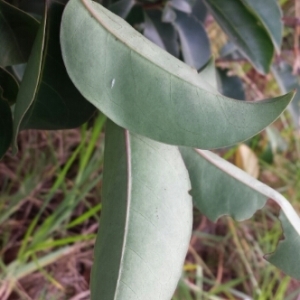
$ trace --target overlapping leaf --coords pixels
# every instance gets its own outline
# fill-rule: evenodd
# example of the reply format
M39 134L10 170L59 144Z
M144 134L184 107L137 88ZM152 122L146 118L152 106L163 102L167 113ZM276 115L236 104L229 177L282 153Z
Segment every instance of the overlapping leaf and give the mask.
M121 126L140 134L162 142L208 149L230 145L250 137L260 131L270 123L274 121L287 105L292 97L292 93L276 98L253 103L242 102L221 96L215 89L192 68L183 63L158 47L142 36L123 20L110 12L100 5L88 0L71 0L66 7L61 25L61 42L63 58L69 74L73 82L83 95L87 99L116 123Z
M278 1L270 0L257 1L249 0L241 0L250 11L257 16L260 21L267 31L277 51L280 52L282 38L283 30L283 24L281 19L282 13Z
M192 226L192 201L188 192L190 185L187 172L177 147L165 145L131 133L108 121L106 132L103 187L103 210L95 250L95 258L93 267L91 288L92 294L92 300L105 299L121 300L126 299L171 299L181 274L182 267L189 243Z
M146 37L161 48L167 51L174 56L177 57L179 56L179 45L177 40L178 38L177 33L175 29L172 24L162 22L162 12L159 10L150 10L150 9L145 12L145 23L144 36Z
M274 47L271 39L266 29L261 24L259 19L249 11L249 10L241 1L233 0L204 0L216 20L221 26L223 30L227 33L234 43L238 46L240 51L253 63L257 70L263 73L268 73L274 52ZM282 21L276 19L279 23Z
M9 105L13 105L15 103L17 96L19 87L18 83L14 77L5 69L0 67L0 98L5 101L7 101Z
M19 131L19 130L32 128L39 129L60 129L76 127L88 120L93 113L95 109L89 102L85 100L77 90L67 75L62 59L59 41L59 31L61 18L64 6L56 1L47 1L46 4L45 14L32 50L32 54L26 68L25 73L20 88L14 113L14 141Z
M268 198L272 199L281 207L283 214L281 218L286 239L280 243L278 248L273 255L269 256L269 261L281 269L286 273L296 278L300 278L300 256L298 251L300 243L300 219L288 201L280 194L271 188L255 179L240 169L226 161L210 151L191 149L184 147L180 147L180 151L184 160L189 173L192 187L191 195L195 204L200 210L204 214L210 219L215 221L220 217L224 215L229 215L240 221L250 218L256 211L264 206Z
M2 0L0 0L0 66L4 67L12 65L17 64L23 63L27 61L35 38L39 27L39 23L34 18L22 11Z
M173 23L178 32L180 40L181 45L181 49L184 60L188 65L198 70L204 66L207 62L211 56L210 47L210 43L206 32L203 26L200 21L196 19L193 15L189 15L183 12L177 11L176 14L176 18Z

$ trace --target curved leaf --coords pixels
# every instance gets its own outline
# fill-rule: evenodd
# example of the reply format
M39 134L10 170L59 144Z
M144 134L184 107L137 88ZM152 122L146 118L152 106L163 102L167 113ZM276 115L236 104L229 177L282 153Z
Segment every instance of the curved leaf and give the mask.
M31 51L32 46L38 30L39 24L34 18L22 11L2 0L0 0L0 66L4 67L6 66L23 63L27 61Z
M8 149L10 145L12 138L12 115L10 107L7 101L3 99L3 95L0 87L0 159L1 159Z
M188 192L190 185L187 172L177 148L159 143L131 133L108 121L106 132L103 186L103 209L95 249L95 258L92 272L91 281L92 300L105 299L140 299L167 300L171 298L181 274L182 267L189 243L192 226L192 201Z
M177 33L173 25L168 23L164 23L160 20L162 20L162 12L159 10L150 10L150 9L145 12L145 23L144 36L146 37L161 48L167 51L174 56L177 57L179 56L179 45L177 40L178 38Z
M277 52L280 52L283 30L282 13L279 5L277 0L265 0L261 1L245 0L241 0L250 11L257 16L257 17L264 26L273 42Z
M176 11L176 18L173 23L178 32L180 40L182 53L185 63L198 70L206 64L209 59L211 55L210 48L210 43L206 32L203 26L193 15L189 15L180 11Z
M192 15L193 15L202 23L204 23L205 20L207 15L207 9L203 1L204 0L195 0L192 7Z
M274 52L274 48L271 40L267 32L260 24L255 16L245 7L241 1L233 0L204 0L213 15L222 28L239 48L242 53L252 62L258 71L265 74L269 72L271 62Z
M17 96L19 87L18 83L14 77L6 70L0 67L0 98L5 101L7 101L9 105L13 105L15 103Z
M14 143L19 130L32 128L37 129L61 129L77 127L88 120L94 112L95 108L81 96L69 78L62 60L61 52L59 42L59 34L60 22L64 6L56 1L46 1L45 15L40 27L36 40L33 47L32 54L26 68L25 73L20 88L14 113Z
M281 194L264 184L255 179L240 169L220 157L209 151L181 147L179 148L189 173L192 187L191 193L195 204L200 210L204 214L210 219L215 221L220 217L224 215L229 215L240 221L250 218L257 210L262 208L268 199L275 201L281 208L284 215L281 218L286 240L280 243L275 253L271 255L268 259L287 274L296 278L300 278L300 270L299 266L300 258L299 252L300 238L300 221L299 217L291 205Z
M193 69L164 51L141 35L123 20L96 3L88 1L71 0L67 5L63 16L61 30L61 44L64 61L70 77L83 96L87 99L117 124L132 131L156 140L171 144L194 146L207 149L227 146L248 138L254 135L276 119L293 97L292 93L277 98L256 102L244 102L231 99L222 96Z

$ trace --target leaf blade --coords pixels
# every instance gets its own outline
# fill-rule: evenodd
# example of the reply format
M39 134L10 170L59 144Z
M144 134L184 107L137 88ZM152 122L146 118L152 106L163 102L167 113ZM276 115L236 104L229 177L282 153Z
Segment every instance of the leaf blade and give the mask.
M300 218L291 205L281 194L264 184L255 179L243 171L210 151L180 147L180 151L189 173L192 187L191 193L195 204L209 219L215 221L220 217L224 215L229 215L239 221L250 218L257 210L263 208L268 198L274 201L282 208L280 220L282 221L284 233L286 236L286 240L280 242L276 251L272 254L267 256L268 260L281 269L287 274L296 278L300 278L299 262L300 258L298 248L300 241ZM296 260L290 260L292 256ZM215 183L213 188L211 182Z
M275 120L293 97L292 93L280 97L259 102L249 103L234 100L222 96L216 91L191 68L162 50L139 34L123 20L109 12L99 4L87 1L71 0L66 7L63 18L61 30L61 43L64 61L71 79L83 95L87 99L117 124L134 132L165 143L190 146L206 149L228 146L251 137ZM71 38L75 31L82 33L78 39ZM253 115L257 117L253 123ZM85 74L84 79L80 74ZM230 136L225 133L231 132Z
M92 272L92 299L170 299L176 287L188 246L191 232L192 220L192 207L191 198L188 194L189 184L187 173L178 151L175 147L164 145L128 132L109 121L108 121L106 133L106 145L104 163L103 196L103 210L95 250L95 260Z
M271 40L267 32L258 24L257 19L243 4L241 1L231 0L224 1L216 0L204 0L206 4L218 23L220 24L222 28L238 47L243 54L252 62L258 71L265 74L269 72L271 62L274 52L274 48Z

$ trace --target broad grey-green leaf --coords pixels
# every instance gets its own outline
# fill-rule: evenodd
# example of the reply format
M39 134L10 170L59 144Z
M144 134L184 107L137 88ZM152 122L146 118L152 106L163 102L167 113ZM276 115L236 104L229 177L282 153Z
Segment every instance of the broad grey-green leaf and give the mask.
M209 151L181 147L179 148L189 173L192 187L191 193L195 206L211 220L215 221L220 217L224 215L229 215L240 221L250 218L257 210L262 208L268 199L275 201L281 208L284 215L281 219L283 222L283 229L287 240L280 243L278 248L275 253L268 260L273 263L289 275L299 278L300 272L298 261L300 261L299 251L300 239L300 221L299 217L289 202L280 194L268 186L260 182L243 171L215 154Z
M0 0L0 66L4 67L6 66L23 63L27 61L35 38L39 27L39 23L34 18L22 11L2 0Z
M175 58L152 43L136 31L122 19L113 14L97 3L86 0L70 0L64 11L61 28L61 44L64 61L71 79L82 94L87 99L117 124L134 132L165 143L190 146L207 149L228 146L251 137L275 120L288 104L293 96L293 92L277 98L256 102L242 102L222 96L192 68Z
M247 8L240 0L204 0L214 17L221 27L238 47L241 52L250 60L259 72L264 73L268 73L274 52L274 47L268 33L265 29L259 22L259 21Z
M15 103L17 96L19 87L18 83L14 77L14 76L9 73L8 71L3 68L0 67L0 98L5 101L6 101L10 104L8 105L12 105Z
M181 50L185 63L197 70L201 68L206 64L209 59L211 55L210 48L210 43L206 31L200 21L197 20L194 15L189 15L180 11L176 11L176 18L173 23L178 32L181 46Z
M10 145L12 138L12 115L10 107L7 101L3 99L3 92L0 87L0 159L1 159L8 149Z
M174 56L177 57L179 56L179 49L178 38L177 33L173 25L169 23L162 23L162 14L161 10L152 10L150 9L144 12L145 18L145 28L143 33L145 37L146 37L161 48L167 51Z
M256 15L259 20L264 26L268 33L274 45L277 52L280 52L283 30L283 23L281 19L282 17L282 13L278 1L270 0L257 1L249 0L241 0L250 11L255 15Z
M77 127L88 120L96 109L87 101L82 96L69 78L62 59L59 41L59 35L60 23L64 7L63 5L55 1L46 1L45 14L36 38L32 51L20 88L14 113L14 142L16 142L16 138L19 131L23 129L61 129Z
M177 147L167 145L133 134L109 121L108 120L106 131L103 186L103 210L100 221L100 225L95 248L94 263L92 271L91 284L92 300L104 299L109 300L139 299L148 300L167 300L171 298L181 274L183 262L188 248L192 225L192 201L188 192L190 185L187 172Z
M266 259L271 263L277 267L282 270L287 274L299 280L300 280L300 254L299 256L300 242L299 233L293 228L284 214L281 212L280 216L279 216L284 234L284 239L278 243L276 250L272 253L266 256Z

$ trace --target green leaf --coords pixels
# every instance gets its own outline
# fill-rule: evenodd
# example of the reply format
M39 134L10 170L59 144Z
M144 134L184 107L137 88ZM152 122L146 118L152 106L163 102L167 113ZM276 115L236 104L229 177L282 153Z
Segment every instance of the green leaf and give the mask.
M300 279L300 270L299 266L300 258L299 254L300 238L300 220L297 214L291 205L281 194L264 184L255 179L243 171L210 151L191 149L184 147L179 148L189 173L192 187L191 193L195 206L211 220L215 221L220 217L224 215L229 215L239 221L250 218L257 210L262 208L266 204L267 198L274 201L281 207L283 215L281 219L286 240L280 243L275 253L269 257L269 261L281 269L287 274L296 278Z
M190 185L186 169L177 148L156 142L129 132L108 121L106 132L103 186L103 210L100 221L100 225L95 248L94 261L91 279L92 300L105 299L140 299L167 300L171 299L181 274L183 264L188 247L192 228L192 201L188 192Z
M259 22L259 21L245 6L241 1L233 0L204 0L216 20L220 25L221 27L238 47L241 52L251 61L258 71L265 74L269 72L271 62L274 52L274 47L270 38L267 32Z
M134 132L165 143L190 146L207 149L231 145L248 138L254 135L276 119L285 108L293 97L293 92L277 98L256 102L246 102L234 100L220 95L215 89L192 68L175 58L152 43L136 31L122 19L113 14L97 3L88 1L70 0L65 9L61 29L61 44L64 62L70 77L83 96L87 99L117 124Z
M283 23L281 19L282 17L282 13L278 1L270 0L257 1L249 0L241 0L245 5L259 20L263 25L268 33L274 45L277 52L280 52L283 30Z
M11 65L23 63L27 61L35 38L38 30L39 24L34 18L22 11L2 0L0 0L0 66L5 67Z
M217 90L218 88L217 75L216 70L215 63L213 58L212 58L208 60L208 61L199 72L199 76L202 80L206 80L213 88Z
M228 75L228 73L229 69L224 69L218 68L217 71L219 87L219 92L225 96L235 99L241 100L245 100L245 94L242 80L237 76L232 76Z
M205 20L207 15L207 9L203 1L204 0L197 0L193 1L192 11L192 15L196 17L201 23L204 23Z
M278 268L282 270L287 274L299 280L300 280L300 254L299 256L300 242L299 233L295 230L286 217L282 212L279 217L281 222L284 235L284 239L278 243L277 248L275 252L271 254L266 256L267 260Z
M1 89L0 90L0 159L1 159L8 149L10 145L12 138L12 116L10 107L7 101L3 99L3 95Z
M167 51L174 56L177 57L179 56L179 48L177 32L172 24L162 22L162 12L159 10L150 10L150 9L144 12L145 18L145 23L144 36L146 37L161 48Z
M215 221L220 217L224 215L229 215L239 221L245 220L251 217L257 210L262 208L266 203L267 198L259 192L255 191L251 186L256 180L240 169L229 163L211 152L198 150L185 147L180 147L180 151L185 162L187 168L189 172L192 188L191 194L193 198L194 203L199 210L211 220Z
M0 98L5 101L7 101L9 105L13 105L14 104L16 100L19 87L18 83L14 77L6 70L0 67Z
M180 40L182 53L185 63L194 68L198 70L204 66L207 62L211 56L210 47L210 43L206 32L201 22L196 19L193 15L189 15L180 11L176 11L176 18L173 23L178 32Z
M59 42L59 31L61 18L64 6L56 1L47 1L45 11L45 15L42 22L35 42L33 47L32 54L26 68L25 73L20 88L14 113L14 144L19 130L32 128L39 129L61 129L77 127L88 120L96 109L87 101L82 97L69 78L63 63Z

